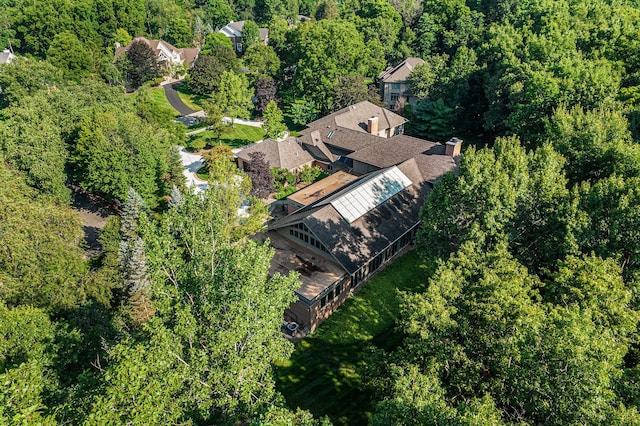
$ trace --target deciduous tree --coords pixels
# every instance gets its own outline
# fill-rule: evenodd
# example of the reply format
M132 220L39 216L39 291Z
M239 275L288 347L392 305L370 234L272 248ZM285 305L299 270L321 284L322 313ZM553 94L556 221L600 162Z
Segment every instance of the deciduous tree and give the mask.
M245 76L236 74L228 71L224 71L221 78L218 91L214 94L213 101L218 104L224 114L231 118L232 127L234 127L235 119L238 118L248 119L250 116L250 110L254 107L251 99L253 95L253 91L249 89L247 80Z
M283 121L283 113L278 107L276 101L270 101L265 110L263 117L265 121L262 128L265 130L267 138L277 139L283 137L287 129Z
M252 184L252 189L251 194L259 198L264 198L267 196L273 191L274 177L270 171L269 165L264 159L264 153L257 152L250 154L250 162L248 167L247 174L251 180Z

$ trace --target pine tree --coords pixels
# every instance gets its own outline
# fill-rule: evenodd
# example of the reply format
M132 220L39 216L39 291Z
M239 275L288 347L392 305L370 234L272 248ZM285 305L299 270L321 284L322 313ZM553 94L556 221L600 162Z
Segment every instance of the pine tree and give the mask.
M137 39L132 42L127 53L128 64L127 71L127 79L133 89L136 89L146 82L152 80L161 76L161 71L157 63L156 57L152 49L144 41Z
M177 207L181 205L183 201L183 197L182 194L178 188L174 185L170 196L169 203L168 203L170 208Z
M136 229L138 225L138 220L144 207L144 202L140 195L132 188L130 187L128 192L127 199L124 206L121 223L121 230L125 238L135 234Z

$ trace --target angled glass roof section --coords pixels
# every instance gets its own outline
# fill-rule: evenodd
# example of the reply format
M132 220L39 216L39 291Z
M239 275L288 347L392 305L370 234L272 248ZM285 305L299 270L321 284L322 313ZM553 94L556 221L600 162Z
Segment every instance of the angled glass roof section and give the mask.
M331 205L342 215L344 219L351 223L389 199L412 184L411 180L395 166L375 176L370 179L363 182L331 201Z

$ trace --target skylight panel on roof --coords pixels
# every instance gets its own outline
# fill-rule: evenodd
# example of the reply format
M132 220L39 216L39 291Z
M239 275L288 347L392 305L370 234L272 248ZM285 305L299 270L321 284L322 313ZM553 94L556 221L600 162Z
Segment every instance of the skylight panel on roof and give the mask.
M332 206L350 223L356 220L412 184L411 180L396 167L394 167L366 181L331 201Z

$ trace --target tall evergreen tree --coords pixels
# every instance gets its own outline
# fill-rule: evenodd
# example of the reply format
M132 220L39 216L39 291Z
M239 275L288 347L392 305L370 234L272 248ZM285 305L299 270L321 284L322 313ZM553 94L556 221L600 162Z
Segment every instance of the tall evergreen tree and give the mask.
M150 46L140 39L135 39L131 44L127 53L127 59L126 72L127 80L133 89L136 89L146 82L153 80L161 76L161 71L158 65L156 56Z

